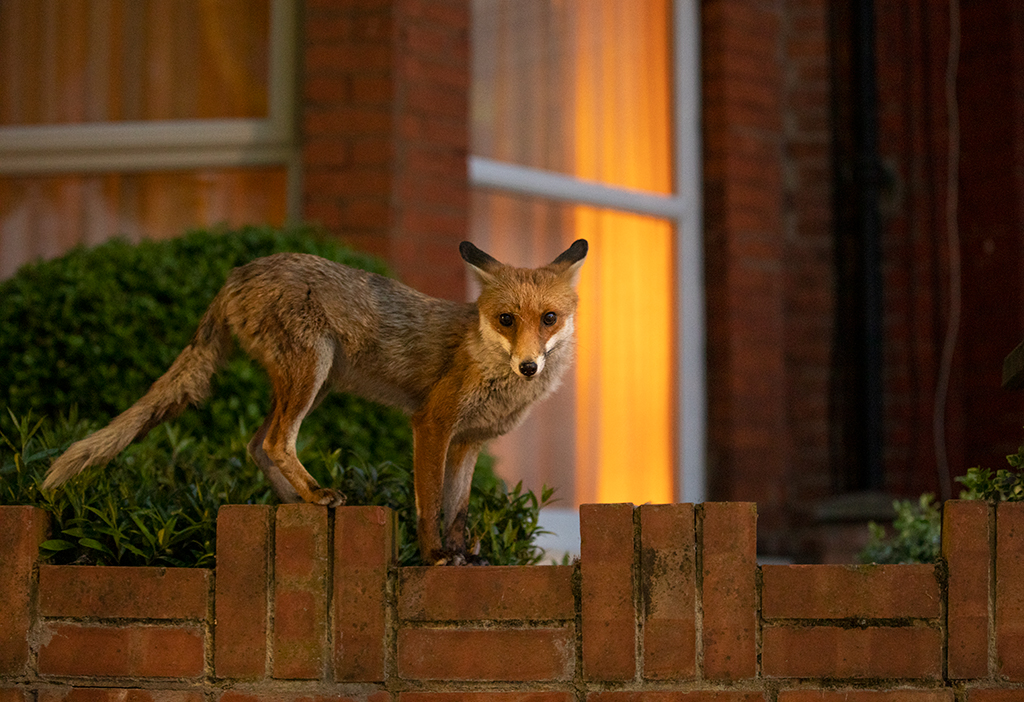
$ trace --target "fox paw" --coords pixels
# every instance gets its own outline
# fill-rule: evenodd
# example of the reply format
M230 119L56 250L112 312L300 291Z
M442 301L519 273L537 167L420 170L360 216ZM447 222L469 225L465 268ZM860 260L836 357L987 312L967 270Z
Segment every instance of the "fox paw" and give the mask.
M443 550L435 552L432 556L431 561L433 565L444 566L479 566L490 565L487 560L475 554L469 554L463 551Z
M324 505L330 507L336 507L344 505L347 499L345 495L337 490L329 488L318 488L312 492L311 504Z

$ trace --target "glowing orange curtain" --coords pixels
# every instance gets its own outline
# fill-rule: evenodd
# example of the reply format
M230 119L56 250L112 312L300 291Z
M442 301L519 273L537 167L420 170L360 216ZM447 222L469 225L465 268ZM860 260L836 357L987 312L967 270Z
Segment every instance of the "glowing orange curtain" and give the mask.
M582 313L578 327L580 351L577 367L577 499L581 502L668 502L674 499L674 481L673 260L673 230L665 221L588 208L576 210L575 233L590 240L591 250L580 287ZM575 167L578 177L649 191L671 191L668 20L667 0L648 0L640 13L632 2L581 3L578 32L575 125L577 149Z

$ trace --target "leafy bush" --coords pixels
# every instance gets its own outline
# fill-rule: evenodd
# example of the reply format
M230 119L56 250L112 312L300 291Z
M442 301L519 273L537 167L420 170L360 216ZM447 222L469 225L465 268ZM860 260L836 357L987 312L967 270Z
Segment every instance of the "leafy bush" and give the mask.
M164 425L128 449L105 468L92 468L57 491L45 494L38 489L51 460L70 443L95 428L95 424L70 417L55 423L12 416L0 419L0 504L36 504L51 514L52 537L42 545L42 554L53 563L211 567L215 559L215 515L220 504L270 504L273 495L261 472L244 464L246 436L238 431L228 444L184 435L172 425ZM545 490L540 499L518 485L510 491L494 474L488 461L482 462L474 475L468 529L471 542L478 542L480 555L495 565L536 564L543 555L532 542L541 531L538 525L539 509L551 500L551 490ZM398 513L399 560L402 565L418 564L412 472L396 463L342 462L340 449L330 452L306 449L299 454L314 477L347 493L349 504L386 505Z
M1020 472L1024 465L1024 445L1016 453L1006 456L1010 469L1000 469L994 472L986 468L976 467L969 469L966 475L955 479L965 487L961 492L960 499L976 499L996 502L1000 501L1011 502L1024 501L1024 473Z
M933 562L939 558L941 538L941 518L938 505L932 504L933 496L926 494L921 496L916 506L912 501L897 501L893 504L898 515L893 524L893 534L889 537L883 527L873 522L869 524L869 542L858 557L862 562L895 563ZM966 488L960 492L960 499L973 500L1016 502L1024 500L1024 445L1017 452L1006 457L1010 468L993 471L987 468L975 467L968 470L967 474L955 479Z
M79 248L58 259L26 266L0 285L0 394L0 410L7 407L22 417L29 412L53 418L77 405L80 416L103 423L133 404L165 370L191 338L200 318L232 268L258 257L281 251L313 253L352 266L385 273L382 262L319 237L311 229L278 230L248 226L236 231L194 231L179 239L131 244L116 239L91 249ZM303 424L303 434L351 456L375 463L383 460L410 461L412 436L407 420L400 412L335 392ZM253 433L269 408L269 384L260 368L238 352L214 379L211 399L201 408L188 410L174 423L183 435L203 435L226 443L240 430Z
M869 541L857 558L863 563L931 563L939 558L941 543L941 517L939 505L935 504L933 494L923 494L916 503L911 500L897 500L892 504L896 513L892 536L888 535L884 527L874 522L869 523Z

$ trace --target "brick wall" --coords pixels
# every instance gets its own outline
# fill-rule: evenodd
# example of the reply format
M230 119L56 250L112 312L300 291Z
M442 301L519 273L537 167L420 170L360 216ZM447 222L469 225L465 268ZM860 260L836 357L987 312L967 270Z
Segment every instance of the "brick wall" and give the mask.
M357 248L385 257L403 281L428 294L460 300L464 298L464 266L456 253L459 242L466 238L469 206L467 169L469 70L468 36L469 8L467 0L305 0L300 133L303 147L303 219L318 223Z
M756 511L751 503L709 503L702 505L586 505L581 510L582 555L572 566L455 568L395 567L394 515L385 508L353 507L334 510L308 505L223 507L218 517L217 570L39 565L35 553L46 532L45 514L32 507L0 507L0 702L247 702L333 699L472 702L485 699L546 701L827 702L997 702L1024 699L1024 504L991 506L975 502L945 504L942 564L886 566L756 565Z

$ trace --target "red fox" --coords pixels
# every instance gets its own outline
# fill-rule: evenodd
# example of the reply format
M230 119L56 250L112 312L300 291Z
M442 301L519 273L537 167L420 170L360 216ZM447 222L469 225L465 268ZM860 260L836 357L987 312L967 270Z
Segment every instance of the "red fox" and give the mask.
M157 425L207 398L211 377L226 358L235 336L243 349L266 370L272 386L271 411L247 447L281 501L337 506L346 500L338 490L320 487L296 457L296 440L302 419L332 390L346 391L403 409L410 414L414 441L413 468L420 554L426 564L464 564L474 559L467 554L465 529L473 468L484 442L508 432L522 420L532 404L556 389L575 352L574 317L577 305L576 283L589 245L580 238L546 267L526 269L504 265L469 242L461 242L460 253L482 286L476 303L458 303L429 297L391 279L306 254L284 253L261 258L233 270L203 317L188 346L142 398L100 430L70 446L50 467L42 488L53 489L91 465L104 464ZM442 547L440 516L444 514Z

